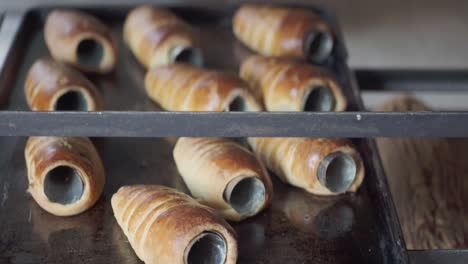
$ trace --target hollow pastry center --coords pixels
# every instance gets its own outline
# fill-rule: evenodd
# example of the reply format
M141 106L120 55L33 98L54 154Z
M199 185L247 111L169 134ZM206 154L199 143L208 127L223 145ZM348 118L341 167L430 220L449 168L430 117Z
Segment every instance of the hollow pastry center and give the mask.
M68 166L57 166L48 172L45 177L44 182L44 192L47 197L51 202L58 203L65 205L74 203L82 198L84 190L84 184L82 179L76 169Z
M99 67L104 56L104 48L101 43L96 40L92 38L87 38L80 41L77 48L77 55L78 63L90 67Z
M326 156L321 162L319 166L318 173L318 178L321 184L327 188L330 192L338 193L345 192L351 185L356 178L357 168L356 164L353 158L348 154L341 152L335 152Z
M228 106L227 110L225 111L234 111L232 112L239 111L247 111L247 104L244 98L240 96L236 96L231 102Z
M328 87L324 86L319 86L313 88L309 94L305 97L304 111L319 112L328 111L332 111L335 106L335 99L331 91Z
M170 53L171 61L174 62L178 62L191 64L197 66L202 66L203 64L203 60L202 55L199 49L193 47L185 46L177 46L172 49Z
M266 192L264 184L258 177L248 177L240 180L239 181L235 180L231 181L226 188L224 196L226 201L233 207L233 209L241 215L250 215L254 213L264 204L266 197Z
M185 259L185 264L220 264L225 263L227 252L227 248L225 239L217 233L207 231L202 233L193 239L188 246L186 250Z
M333 50L334 42L333 35L329 31L325 31L317 29L306 34L304 41L304 51L308 60L317 63L323 63L331 54Z
M88 104L85 97L83 93L79 91L68 91L58 97L54 106L54 110L59 111L88 111Z

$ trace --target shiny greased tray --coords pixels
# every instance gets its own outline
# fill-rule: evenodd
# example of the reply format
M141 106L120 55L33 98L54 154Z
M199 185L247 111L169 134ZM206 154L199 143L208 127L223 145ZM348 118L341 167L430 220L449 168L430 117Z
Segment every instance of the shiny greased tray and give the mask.
M42 210L26 192L27 181L24 157L25 137L2 137L0 143L0 263L140 263L114 218L110 203L110 199L120 186L131 184L161 184L188 191L177 171L171 154L176 138L92 138L103 160L107 177L103 195L93 208L77 216L61 218L49 214ZM366 177L358 193L329 197L319 197L283 184L273 174L274 198L272 206L258 215L240 223L231 223L237 232L240 249L238 263L407 263L407 258L399 226L373 140L353 140L365 161ZM117 68L113 73L103 76L87 75L103 92L107 110L130 111L160 111L161 109L147 97L144 90L143 79L145 72L122 42L122 25L129 8L96 8L84 10L96 15L111 27L118 40L119 55ZM206 66L236 73L241 62L252 53L234 38L231 29L231 19L235 6L204 6L200 4L196 7L180 6L172 9L200 31L204 49ZM10 81L4 81L0 89L12 88L7 94L3 110L27 110L23 89L25 74L35 60L48 53L44 40L42 28L46 15L51 9L32 9L26 16L13 49L16 56L9 56ZM338 36L338 43L333 55L326 65L335 75L344 88L344 92L348 100L348 110L355 111L362 109L359 93L346 65L346 53L342 39ZM319 10L336 32L340 36L335 20L327 13ZM195 130L193 135L201 135Z

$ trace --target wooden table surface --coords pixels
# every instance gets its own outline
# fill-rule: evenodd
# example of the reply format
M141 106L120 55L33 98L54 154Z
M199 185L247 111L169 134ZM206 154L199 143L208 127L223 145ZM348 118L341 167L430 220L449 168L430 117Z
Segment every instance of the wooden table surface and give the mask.
M377 142L380 154L399 216L406 244L408 249L443 249L468 248L468 139L446 139L440 138L436 139L416 138L379 138ZM414 98L406 96L399 96L386 102L379 110L386 111L419 111L430 109L420 101Z

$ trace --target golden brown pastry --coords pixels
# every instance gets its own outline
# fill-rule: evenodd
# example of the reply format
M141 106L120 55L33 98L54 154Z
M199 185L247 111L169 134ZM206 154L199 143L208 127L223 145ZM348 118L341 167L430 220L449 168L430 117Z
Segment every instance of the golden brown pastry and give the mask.
M143 5L134 9L128 14L124 26L124 40L138 60L147 68L151 68L155 66L169 64L175 62L184 62L200 66L204 63L198 41L193 31L189 25L166 9L160 8L155 8L147 5Z
M158 67L149 70L145 78L145 85L148 96L163 108L169 111L261 111L262 108L251 93L247 84L236 76L221 72L209 70L205 70L188 64L181 64L177 63Z
M39 111L62 111L66 110L87 111L95 111L103 109L103 100L101 95L94 85L79 72L64 64L52 60L48 58L40 58L31 67L26 77L24 89L26 98L29 106L32 110Z
M200 202L217 210L226 218L230 220L239 221L256 214L269 205L273 194L273 187L268 173L262 163L248 150L231 140L220 138L193 138L183 137L178 140L173 153L177 167L192 195Z
M303 58L318 63L322 63L329 57L333 50L334 44L334 38L331 29L325 21L317 14L309 10L296 8L276 7L268 5L246 4L240 7L235 14L233 20L233 27L235 35L247 46L253 50L265 56L275 56L297 58Z
M346 192L355 192L362 182L364 177L364 170L363 163L359 154L355 149L350 141L343 139L321 138L249 138L248 140L255 152L266 165L271 170L283 181L297 187L304 189L309 192L319 195L333 195Z
M95 17L82 12L69 10L54 10L48 16L45 25L44 31L46 44L53 58L59 61L71 64L81 70L89 72L106 73L111 71L115 66L117 59L116 45L114 42L110 29Z
M276 58L257 56L251 56L241 65L240 74L241 78L247 81L259 100L263 101L268 111L344 111L346 108L346 100L337 81L328 72L321 68L307 64L295 62L291 60Z
M192 263L231 264L236 263L237 255L237 244L234 231L223 219L215 214L212 209L200 204L187 195L170 188L154 185L135 185L122 187L112 197L111 202L115 217L118 223L127 237L137 256L144 262L157 264L161 263L188 264Z
M100 157L91 141L87 138L81 137L30 137L27 142L25 150L25 156L27 168L29 185L28 191L33 197L36 202L45 210L55 215L62 216L76 215L88 209L93 206L102 193L105 180L104 169Z

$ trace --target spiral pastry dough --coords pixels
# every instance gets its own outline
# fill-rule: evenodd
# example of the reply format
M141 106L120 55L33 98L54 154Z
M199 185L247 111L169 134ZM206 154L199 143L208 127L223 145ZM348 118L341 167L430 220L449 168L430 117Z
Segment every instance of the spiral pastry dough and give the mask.
M349 140L342 139L322 138L249 138L248 140L254 151L266 165L270 169L283 181L297 187L304 189L309 192L319 195L333 195L346 192L355 192L362 182L364 177L364 169L362 159Z
M28 190L36 202L45 210L57 216L69 216L78 214L88 209L95 204L102 192L105 181L105 175L103 166L100 158L93 144L88 138L80 137L30 137L27 142L25 150L25 156L28 176L29 186Z
M256 97L263 101L265 106L268 111L344 111L346 108L346 100L337 81L327 72L321 68L307 64L299 63L290 60L258 56L252 56L245 61L241 66L240 73L241 78L248 82L254 91Z
M199 48L199 43L191 27L168 10L161 8L154 8L147 5L143 5L132 10L127 17L124 26L124 40L141 64L150 69L155 66L169 64L175 62L183 62L201 66L203 62L201 51Z
M66 65L47 58L40 58L31 67L26 76L24 90L27 102L30 108L35 111L65 111L69 110L82 111L93 111L102 110L103 106L103 99L100 93L94 85L79 72Z
M187 195L166 187L153 185L122 186L112 197L111 202L115 217L118 223L127 237L137 256L146 263L166 263L183 264L197 263L220 264L235 264L237 257L237 244L233 229L221 218L213 213L212 209L200 204Z
M265 56L276 56L307 59L316 63L322 63L326 61L332 53L334 45L334 37L331 29L325 21L317 14L311 11L297 8L276 7L268 5L246 4L240 7L234 15L233 22L234 32L238 39L251 49Z
M219 211L225 218L235 221L239 221L258 213L270 203L273 193L273 187L268 174L262 163L250 152L233 141L221 138L180 138L174 149L174 158L178 169L191 193L198 201Z
M145 85L148 96L163 108L169 111L260 111L263 109L251 93L250 89L246 83L237 77L229 74L216 71L206 70L186 64L171 64L154 68L149 70L145 78Z
M114 69L117 59L116 45L112 35L110 29L95 17L82 12L69 10L54 10L49 14L45 23L44 33L47 46L53 58L59 61L73 65L83 71L101 73L107 73Z

